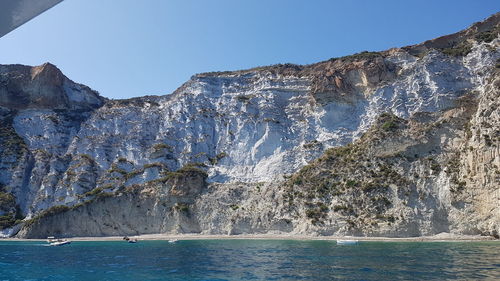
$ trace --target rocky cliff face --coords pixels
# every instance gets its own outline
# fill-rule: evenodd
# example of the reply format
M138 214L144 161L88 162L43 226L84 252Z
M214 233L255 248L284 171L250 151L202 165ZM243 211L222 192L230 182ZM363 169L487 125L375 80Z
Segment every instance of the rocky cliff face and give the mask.
M125 100L105 100L88 88L74 83L49 64L38 67L0 66L1 174L2 225L5 235L12 235L24 225L18 235L25 237L97 235L117 235L166 232L228 234L280 232L326 235L334 234L414 236L444 232L496 235L500 232L499 127L498 96L499 18L498 14L461 32L413 46L377 53L367 52L305 66L285 64L242 71L198 74L169 96L150 96Z

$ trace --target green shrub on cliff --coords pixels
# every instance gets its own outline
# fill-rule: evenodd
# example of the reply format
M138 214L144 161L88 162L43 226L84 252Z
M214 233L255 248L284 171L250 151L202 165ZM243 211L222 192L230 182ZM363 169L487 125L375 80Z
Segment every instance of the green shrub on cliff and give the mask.
M498 37L498 31L494 30L490 30L492 31L487 31L478 33L475 37L475 39L479 42L484 42L489 43L491 42Z
M174 209L180 212L186 213L189 212L189 205L188 205L185 203L179 203L179 202L174 205Z
M96 195L102 192L103 192L103 188L99 187L95 188L94 189L89 191L85 193L84 192L84 196L91 196Z
M178 170L174 172L167 172L166 175L168 177L182 177L192 175L197 175L201 176L205 178L209 175L202 169L199 167L203 167L207 166L202 163L189 163L184 166Z
M27 221L25 221L25 226L28 226L39 221L41 219L47 217L52 216L71 210L71 208L67 206L63 205L58 205L56 206L50 207L31 219Z
M0 192L0 210L6 208L10 208L14 206L15 206L15 198L12 194L4 192Z
M440 49L446 55L458 57L461 56L465 56L471 52L472 48L472 44L468 42L465 41L453 47Z

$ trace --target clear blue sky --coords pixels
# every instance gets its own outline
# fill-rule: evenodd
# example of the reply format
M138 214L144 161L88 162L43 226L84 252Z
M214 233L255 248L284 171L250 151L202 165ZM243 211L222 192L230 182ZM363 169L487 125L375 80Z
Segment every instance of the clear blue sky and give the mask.
M112 98L125 98L150 94L169 94L196 73L212 71L234 70L279 63L308 64L365 50L380 50L413 44L458 31L500 10L500 0L453 1L431 0L406 1L348 0L180 0L65 0L60 4L0 39L0 63L38 65L48 61L55 64L71 79L97 90L104 96Z

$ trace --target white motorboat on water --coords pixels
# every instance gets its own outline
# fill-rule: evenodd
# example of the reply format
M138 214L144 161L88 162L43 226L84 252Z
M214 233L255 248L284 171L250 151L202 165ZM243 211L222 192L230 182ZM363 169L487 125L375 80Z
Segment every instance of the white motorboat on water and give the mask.
M72 242L67 240L66 240L62 240L60 241L49 243L50 246L60 246L64 245L69 244Z
M56 238L52 236L48 236L50 237L47 237L47 241L49 244L49 246L60 246L64 245L69 244L72 242L65 239L56 239Z
M354 245L358 243L358 240L336 240L337 245Z
M179 240L177 239L172 239L168 240L168 243L175 243Z

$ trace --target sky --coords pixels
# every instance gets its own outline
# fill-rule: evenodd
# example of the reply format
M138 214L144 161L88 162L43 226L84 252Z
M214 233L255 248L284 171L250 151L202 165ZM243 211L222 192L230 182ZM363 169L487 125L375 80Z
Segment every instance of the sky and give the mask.
M38 65L48 62L55 64L73 81L84 84L100 92L102 96L118 99L147 95L159 95L170 94L196 73L244 69L259 66L281 63L309 64L366 50L377 51L419 43L429 39L456 32L484 19L500 10L500 0L452 1L422 0L416 1L386 0L170 0L66 0L0 39L0 64L15 64Z

